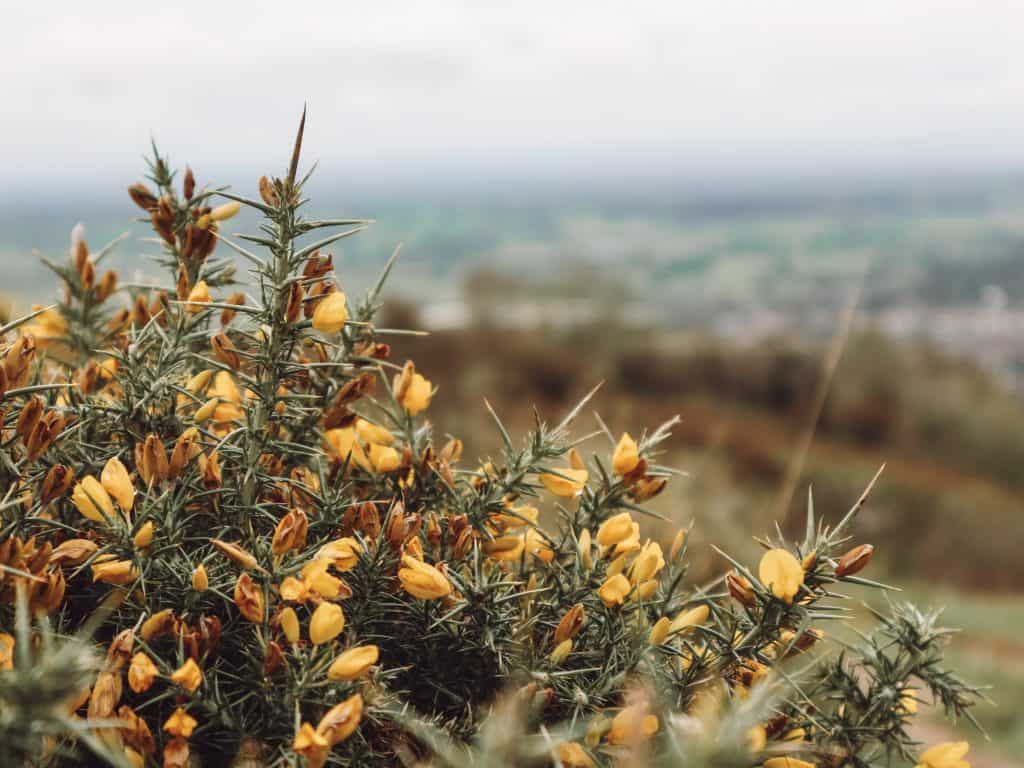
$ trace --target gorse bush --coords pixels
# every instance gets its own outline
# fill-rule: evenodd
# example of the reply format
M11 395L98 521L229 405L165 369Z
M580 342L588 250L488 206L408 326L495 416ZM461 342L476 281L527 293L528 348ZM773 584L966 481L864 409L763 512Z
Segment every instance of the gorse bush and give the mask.
M942 666L943 630L934 615L898 605L853 646L835 641L821 628L844 618L846 588L882 587L860 576L873 551L846 534L867 493L832 527L819 522L810 506L803 540L766 539L759 563L730 562L723 578L703 586L687 583L685 531L662 543L640 536L644 504L674 476L657 458L673 424L615 438L598 418L594 435L569 437L587 399L553 427L542 422L520 443L493 417L505 450L478 465L464 463L462 442L436 432L426 417L436 388L410 363L389 360L388 330L375 327L381 284L358 300L342 290L326 248L367 226L362 220L306 220L299 164L302 130L283 178L261 178L254 199L197 184L191 169L180 180L154 148L147 181L129 189L155 230L165 283L126 286L79 237L67 262L50 264L63 283L63 300L6 325L0 379L3 395L0 665L0 761L5 765L321 766L326 765L541 766L658 765L786 768L864 766L908 758L930 768L960 768L966 744L931 745L922 755L907 730L920 701L936 700L953 717L967 716L978 694ZM243 205L263 216L258 234L227 237L222 226ZM253 277L244 290L237 282L236 258Z

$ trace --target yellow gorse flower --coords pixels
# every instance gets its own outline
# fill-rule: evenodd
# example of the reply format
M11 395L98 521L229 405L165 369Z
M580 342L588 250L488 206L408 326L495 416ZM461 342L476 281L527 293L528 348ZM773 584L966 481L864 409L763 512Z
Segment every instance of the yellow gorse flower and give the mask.
M240 210L240 203L236 201L230 201L214 208L209 214L211 221L225 221L235 216Z
M601 586L598 590L598 594L603 603L609 607L620 605L624 602L631 590L632 586L627 578L620 573L608 578Z
M199 280L189 293L187 299L186 310L190 313L197 313L203 309L202 305L211 302L211 296L208 285L204 280Z
M596 764L594 762L581 745L576 742L562 742L556 749L556 754L559 762L566 768L594 768Z
M803 583L804 577L803 567L793 554L783 549L772 549L765 553L760 562L759 569L759 579L766 587L770 588L774 596L788 603L792 602Z
M433 395L433 386L431 382L419 373L413 373L410 378L406 389L401 398L400 403L404 410L413 416L417 415L428 408Z
M115 513L114 506L109 494L100 482L93 475L87 475L76 485L72 493L72 502L78 511L85 517L90 520L101 523L113 518Z
M659 730L659 722L656 716L648 713L645 704L635 704L621 710L613 719L607 738L608 743L614 745L635 745L648 738Z
M610 547L629 537L632 532L633 520L629 512L621 512L605 520L598 528L596 540L601 547Z
M280 625L283 632L289 643L294 644L298 642L300 638L300 627L298 618L294 609L289 606L282 611L279 618Z
M817 768L816 764L795 758L789 757L773 757L764 761L764 768Z
M132 657L127 676L129 685L132 691L136 693L142 693L150 689L158 673L158 669L149 657L144 652L138 652Z
M204 564L200 564L193 571L191 578L191 585L193 589L198 592L203 592L209 587L209 579L207 571Z
M164 724L163 730L173 736L184 738L189 738L198 724L196 720L189 715L179 706Z
M143 549L149 546L152 542L154 535L154 524L150 521L146 521L138 530L133 537L133 544L136 549Z
M379 648L375 645L366 645L351 648L342 653L329 667L327 675L329 679L337 681L354 680L361 676L379 660Z
M637 443L633 439L628 433L623 433L615 449L613 456L613 471L619 475L626 475L638 466L640 460Z
M572 498L582 493L589 476L587 469L559 468L557 474L547 473L541 474L539 479L551 494L564 498Z
M113 457L106 462L102 471L100 480L103 487L117 502L123 513L127 516L132 509L136 492L127 470L118 457Z
M171 680L179 686L190 693L194 693L203 681L203 677L202 672L194 660L190 658L171 675Z
M315 610L310 621L309 636L312 643L317 646L334 640L343 630L345 625L345 618L342 608L335 603L323 602Z
M318 303L312 317L312 324L315 329L324 333L334 334L340 331L344 326L349 317L345 294L340 291L333 291Z
M917 768L970 768L969 762L963 759L969 750L969 743L965 741L951 742L939 744L930 748L921 754Z
M446 597L452 593L452 585L444 574L435 567L405 554L402 558L403 567L399 569L398 575L402 588L411 595L419 599L430 600Z
M356 430L358 437L366 443L384 446L389 446L393 444L395 440L394 436L389 430L361 418L356 421Z
M708 606L702 604L691 609L680 612L671 622L670 632L673 634L686 631L702 625L706 622L710 614L710 610Z

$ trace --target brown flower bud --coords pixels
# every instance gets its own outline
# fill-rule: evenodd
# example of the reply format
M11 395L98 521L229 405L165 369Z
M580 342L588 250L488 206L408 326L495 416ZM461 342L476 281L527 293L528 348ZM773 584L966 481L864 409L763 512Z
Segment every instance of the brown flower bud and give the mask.
M219 333L211 338L211 347L216 357L224 364L235 370L241 369L241 359L234 345L226 334Z
M172 479L177 478L192 459L201 453L201 449L198 444L200 438L198 430L194 427L190 427L181 434L175 443L168 465L168 476Z
M15 428L16 433L26 442L37 424L44 411L44 401L38 396L33 396L23 407L18 417Z
M840 578L856 574L865 568L868 564L872 556L874 547L869 544L862 544L850 550L841 556L835 568L835 575Z
M293 281L288 290L288 296L285 308L285 320L289 323L294 323L300 318L304 294L304 290L298 281Z
M574 638L581 630L585 621L585 615L584 608L582 604L577 603L566 612L559 623L555 631L553 641L556 646L567 640Z
M157 199L153 193L142 183L137 183L132 185L128 188L128 192L133 202L143 210L149 212L157 207Z
M218 453L212 452L206 459L202 471L202 478L204 487L209 490L213 490L221 487L222 479L222 471L220 466Z
M141 328L149 324L151 316L145 296L139 293L134 301L132 313L132 321L137 328Z
M273 208L278 208L280 204L279 198L275 190L272 182L265 175L260 177L258 184L260 196L267 205Z
M237 314L236 310L226 308L221 311L220 320L222 326L228 326ZM227 299L227 303L238 306L245 306L245 295L240 292L235 292Z
M96 300L101 303L103 302L116 290L118 282L118 276L116 272L112 270L108 270L102 276L96 288Z
M33 430L26 444L26 451L28 460L33 461L40 457L49 447L63 429L65 425L65 419L55 411L50 411L40 419Z
M380 535L381 529L381 524L377 510L376 505L371 502L365 502L358 507L356 525L356 529L360 531L369 539L375 539Z
M46 505L61 497L66 493L74 479L74 472L67 466L60 464L55 464L48 472L42 484L40 492L41 504Z
M744 577L734 570L731 570L726 576L726 583L731 596L743 605L751 608L756 602L756 596L749 580Z
M285 661L284 653L280 645L276 642L272 640L268 642L263 667L263 673L265 677L269 677L283 665Z
M190 202L193 197L195 188L195 181L194 174L191 167L187 166L183 182L183 193L186 200Z
M636 483L631 490L632 495L634 500L640 503L648 500L661 493L664 489L667 482L665 478L661 477L645 477Z

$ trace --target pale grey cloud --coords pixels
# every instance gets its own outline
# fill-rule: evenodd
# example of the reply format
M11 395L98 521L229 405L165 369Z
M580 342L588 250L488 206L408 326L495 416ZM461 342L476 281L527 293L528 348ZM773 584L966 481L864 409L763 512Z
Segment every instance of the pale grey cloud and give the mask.
M794 0L654 2L329 2L260 3L178 2L161 8L120 1L89 3L51 2L0 8L0 72L4 106L0 129L0 163L9 179L49 176L83 177L133 168L152 130L178 156L208 167L235 167L282 150L304 99L311 105L310 144L328 166L394 169L403 165L458 166L576 162L599 156L639 166L653 158L763 160L768 166L834 156L840 163L989 164L1022 160L1018 139L1024 129L1024 48L1018 42L1024 7L1015 2Z

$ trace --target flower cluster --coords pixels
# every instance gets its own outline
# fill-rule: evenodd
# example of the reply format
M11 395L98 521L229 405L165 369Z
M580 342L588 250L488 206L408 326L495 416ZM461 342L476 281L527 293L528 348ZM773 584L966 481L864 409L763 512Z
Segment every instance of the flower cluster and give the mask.
M67 263L50 265L64 284L63 300L6 326L0 377L3 417L0 643L0 718L32 718L23 728L0 728L0 750L10 764L34 756L75 765L86 751L120 766L385 764L598 766L615 764L819 766L866 765L881 753L911 756L915 747L906 730L920 694L930 691L956 716L966 713L975 693L940 666L939 634L926 616L906 611L882 624L888 635L837 657L816 625L839 615L834 599L841 584L879 586L860 577L873 550L849 544L848 525L863 501L831 530L809 519L804 541L769 540L755 569L740 562L711 586L686 584L686 530L660 540L645 522L646 502L661 493L675 472L657 460L672 423L634 437L601 429L586 443L568 437L583 403L553 428L540 421L520 447L495 415L504 446L501 457L467 466L459 439L437 440L427 417L436 386L410 363L391 362L386 330L375 327L380 283L356 302L342 288L326 248L365 227L365 221L303 219L303 179L297 175L302 130L283 178L261 178L254 199L199 185L190 169L179 186L166 160L154 152L148 181L128 189L156 234L167 286L122 284L112 270L97 276L109 248L94 253L78 235ZM47 665L54 632L98 649L98 657L47 702L12 709L6 696ZM961 766L966 745L943 745L920 754L925 768ZM228 237L223 225L244 207L263 217L258 234ZM254 276L246 290L238 290L236 257Z

